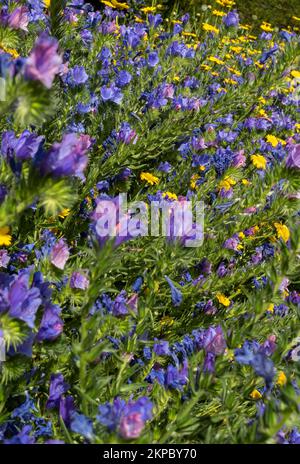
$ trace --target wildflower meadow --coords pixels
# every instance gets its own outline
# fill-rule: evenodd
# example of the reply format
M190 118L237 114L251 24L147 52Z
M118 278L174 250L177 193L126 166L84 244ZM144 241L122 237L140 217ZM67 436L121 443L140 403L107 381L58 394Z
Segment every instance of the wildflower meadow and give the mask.
M169 15L158 2L103 0L90 4L81 0L0 0L0 443L10 444L300 444L300 10L289 18L289 26L282 30L267 22L248 24L239 13L233 0L213 0L201 10L174 8Z

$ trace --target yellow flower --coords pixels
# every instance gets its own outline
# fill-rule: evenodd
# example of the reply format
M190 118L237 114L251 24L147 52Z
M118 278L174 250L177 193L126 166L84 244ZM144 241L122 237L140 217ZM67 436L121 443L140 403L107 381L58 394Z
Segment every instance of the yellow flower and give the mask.
M168 316L164 316L160 321L160 324L163 326L167 325L168 326L173 325L174 323L174 319Z
M246 186L250 184L250 181L246 179L242 179L242 181L241 181L243 185L245 185Z
M284 372L282 371L280 371L278 375L277 381L276 384L281 387L283 387L287 382L287 378Z
M202 26L204 30L208 32L212 32L216 34L219 34L219 29L218 29L215 27L207 23L203 23Z
M292 16L292 20L293 19L297 21L300 21L300 17L294 16Z
M239 54L240 52L241 54L242 48L241 46L231 46L230 49L232 51L235 53Z
M290 236L290 232L287 226L283 224L278 223L274 223L274 227L276 228L277 233L277 237L280 238L281 238L286 242L289 240Z
M266 138L267 142L271 144L275 149L280 142L282 145L286 145L286 142L281 139L276 137L276 136L269 134Z
M183 31L182 34L184 36L188 37L192 37L196 38L198 36L194 33L188 32Z
M236 183L237 182L227 176L221 181L220 182L218 186L220 190L223 189L225 189L227 191L231 189L231 187L235 185Z
M197 174L194 174L191 179L190 184L190 185L192 189L196 189L197 185L197 180L201 177Z
M5 227L0 228L0 246L7 246L11 245L12 238L10 234L9 233L9 227L5 226Z
M266 169L267 160L261 155L252 155L251 158L253 165L258 169Z
M267 310L268 312L273 313L274 311L274 304L272 303L268 306Z
M168 197L170 199L177 200L178 198L176 194L174 193L168 192L168 191L164 193L163 194L164 199L166 197Z
M140 179L143 180L144 180L148 183L152 185L160 183L159 182L159 178L155 176L154 177L151 173L143 172L140 175Z
M125 3L120 3L116 0L106 1L108 0L100 0L101 2L102 3L111 8L124 9L129 9L129 6Z
M0 49L1 49L5 52L13 56L15 59L19 57L20 56L18 52L14 49L8 48L6 47L0 43Z
M253 399L258 400L262 398L262 394L256 389L255 389L251 392L250 397Z
M140 23L144 23L144 20L143 20L137 16L135 16L134 20L135 18L135 22Z
M222 17L226 15L226 13L222 11L216 10L217 9L213 10L212 14L216 16Z
M294 78L299 79L300 79L300 71L294 70L292 72L291 70L291 74Z
M221 65L225 64L224 61L220 60L220 59L213 56L211 56L207 59L210 61Z
M50 8L49 7L51 3L51 0L44 0L44 4L46 8Z
M230 306L231 302L229 298L227 298L224 294L220 293L217 293L216 296L217 300L218 298L219 303L226 307Z
M273 29L269 23L263 23L260 27L263 31L268 32L272 32L273 30Z
M70 214L70 209L66 208L64 209L60 212L58 216L59 216L59 217L64 219L66 217Z
M296 123L295 126L295 130L298 132L300 132L300 124L298 123Z
M245 238L245 234L242 232L241 231L238 235L238 236L240 239L244 239Z
M226 84L237 85L238 83L238 82L232 79L226 78L225 77L224 81Z
M157 8L155 7L143 7L145 8L141 8L141 11L147 14L148 13L155 12Z

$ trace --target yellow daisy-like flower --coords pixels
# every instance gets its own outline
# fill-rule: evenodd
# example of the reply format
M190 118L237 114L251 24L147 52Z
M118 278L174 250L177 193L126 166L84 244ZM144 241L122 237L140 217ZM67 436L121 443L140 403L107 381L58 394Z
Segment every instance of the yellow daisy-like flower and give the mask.
M143 180L144 180L148 183L152 185L160 183L159 182L159 178L155 176L150 173L144 172L143 171L140 175L140 179Z
M223 189L227 190L226 191L230 190L230 188L236 184L236 181L231 178L227 176L221 181L220 182L218 186L220 190Z
M292 71L291 72L292 77L297 78L295 79L300 79L300 71L294 70Z
M196 189L197 185L197 180L201 177L197 174L194 174L191 179L190 184L190 185L192 189Z
M192 37L196 38L198 36L194 33L188 32L183 31L182 34L184 36L188 37Z
M256 389L255 389L251 392L250 397L253 399L258 400L262 398L262 394Z
M275 149L280 142L283 146L284 145L287 143L281 139L276 137L276 136L269 134L268 136L267 134L266 140L269 144L270 143Z
M219 303L226 307L230 306L231 302L229 298L227 298L224 294L220 293L217 293L216 296L217 300L218 298Z
M211 32L217 34L219 34L219 29L207 23L203 23L202 26L204 31L205 30L207 32Z
M163 194L163 198L168 197L169 199L176 200L178 199L177 195L174 193L168 192L168 191L164 193Z
M280 238L281 238L286 242L289 240L290 236L290 232L287 226L283 224L278 223L274 223L274 227L276 228L277 233L277 237Z
M155 12L157 8L155 7L143 7L145 8L141 8L141 11L146 14L149 13Z
M251 182L247 179L242 179L242 181L241 181L243 185L248 186L250 183Z
M111 8L124 9L129 9L129 6L125 3L121 3L116 0L106 1L108 0L100 0L101 2L102 3Z
M240 46L231 46L230 49L231 51L238 54L242 52L241 51L244 49Z
M284 372L282 371L280 371L278 375L278 377L276 383L278 386L283 387L287 382L287 378Z
M268 32L272 32L273 30L273 29L269 23L265 23L265 21L260 27L263 31Z
M268 306L267 310L268 312L273 313L274 311L274 304L272 303Z
M70 209L66 208L64 209L60 212L58 216L63 219L69 215L70 213Z
M222 17L226 15L226 12L221 11L214 9L216 10L213 10L212 14L219 17Z
M251 158L253 165L258 169L266 169L267 160L261 155L252 155Z
M207 59L210 61L221 65L225 64L224 61L223 61L218 58L214 56L211 56Z
M5 227L0 228L0 246L7 246L11 245L12 239L11 235L9 233L9 227L5 226Z
M233 79L227 78L225 78L224 81L226 84L232 85L236 85L239 83Z
M18 52L14 49L8 48L3 45L0 42L0 49L1 49L5 52L13 56L14 59L15 57L15 59L19 57L20 56Z

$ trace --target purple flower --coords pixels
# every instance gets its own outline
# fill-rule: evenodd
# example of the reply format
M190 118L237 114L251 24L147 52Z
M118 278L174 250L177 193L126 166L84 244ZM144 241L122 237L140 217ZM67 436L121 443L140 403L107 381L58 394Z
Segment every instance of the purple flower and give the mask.
M131 143L133 141L134 145L136 143L137 139L136 131L133 129L131 127L128 122L123 122L121 126L120 130L117 135L117 139L121 142L125 143L127 145Z
M35 438L29 434L32 430L32 426L30 425L25 425L19 433L8 439L4 439L4 444L34 444L35 442Z
M170 388L182 390L184 385L186 385L188 380L188 366L186 358L183 363L183 367L179 368L170 364L168 365L165 376L165 386Z
M118 75L116 82L116 85L121 88L125 87L127 85L131 82L132 78L132 76L129 72L125 70L121 70Z
M38 288L34 287L29 289L29 272L25 272L21 274L14 280L9 289L7 297L8 303L10 307L9 314L11 317L19 319L27 323L30 328L34 328L34 324L37 311L42 301L40 297L40 292Z
M3 133L2 139L1 150L1 154L8 160L12 159L14 156L20 160L24 160L32 158L36 155L39 150L41 145L44 140L44 136L39 136L27 130L25 130L20 136L19 138L16 137L13 131L7 131Z
M207 353L211 353L215 355L218 355L223 354L226 348L226 342L224 338L223 329L219 326L215 327L211 327L206 330L204 334L203 341L203 347L206 352Z
M99 412L97 416L97 420L111 431L116 430L121 418L126 405L125 401L119 398L115 398L112 404L108 403L99 406Z
M84 67L76 65L73 69L70 70L67 76L66 81L67 83L73 87L84 84L88 79L88 75L86 72Z
M93 429L92 420L88 418L84 415L77 412L74 412L72 415L70 427L72 431L81 435L87 439L92 441L93 435Z
M70 287L74 289L78 289L85 290L88 288L89 284L89 279L83 274L77 271L76 271L72 273L70 280Z
M125 290L122 290L116 298L113 305L112 311L114 316L123 316L128 314L127 301L127 295Z
M148 56L148 65L151 67L155 67L159 62L159 57L157 52L150 52Z
M155 343L153 349L154 353L160 356L168 355L170 352L169 347L169 343L168 341L160 340Z
M170 287L171 291L171 296L173 304L176 307L180 306L183 297L181 291L178 289L177 288L169 278L167 275L164 276Z
M58 41L44 33L38 38L38 39L26 62L25 69L25 77L31 80L39 80L46 88L51 88L54 78L59 72L62 61L62 57L57 53L58 47Z
M2 267L6 268L8 263L9 263L10 259L10 258L8 254L7 250L3 249L1 249L0 252L0 267Z
M215 354L208 352L205 357L204 362L203 370L204 372L213 373L215 370Z
M63 270L68 259L70 254L69 251L68 247L64 239L62 237L53 247L50 256L50 260L53 265L59 269Z
M40 325L39 330L37 336L37 341L45 341L43 340L51 341L55 340L63 331L63 321L60 317L61 309L58 305L48 304L45 309Z
M146 397L142 397L135 401L129 400L127 404L119 398L116 398L112 404L108 403L99 406L99 413L97 416L97 420L104 425L109 428L110 431L118 430L121 436L126 439L131 439L139 437L145 425L145 422L151 419L153 406L152 402Z
M105 86L101 87L100 91L102 99L104 102L111 101L117 104L120 104L123 98L123 95L120 89L113 83L109 86Z
M134 439L139 437L144 427L144 422L140 413L136 412L123 416L120 422L119 432L121 436L125 439Z
M46 404L46 408L48 409L52 409L56 407L59 407L61 398L64 393L69 389L69 385L64 381L64 378L62 374L58 373L59 374L52 374L50 380L49 397Z
M241 150L235 154L232 163L233 167L237 167L236 168L245 166L246 162L246 158L244 154L244 150Z
M91 138L87 135L71 133L64 135L62 141L59 143L54 143L52 147L39 161L41 171L43 175L51 174L55 177L71 176L73 175L83 179L83 174L88 162L87 152L91 145Z
M156 28L163 22L163 18L162 18L161 14L157 14L155 15L149 14L148 16L148 20L151 27Z
M298 145L293 145L290 149L288 153L288 155L286 159L286 164L287 168L298 169L300 169L300 144L296 144Z
M233 12L229 12L224 18L223 16L223 23L228 27L238 27L239 23L239 16L237 12L235 11L231 11Z
M230 250L238 251L238 246L240 243L238 238L233 237L228 239L224 242L224 243L223 247L227 249L232 249Z
M9 26L14 29L21 29L25 31L28 31L27 26L29 21L28 14L28 10L26 6L22 6L13 10L10 14L7 21Z
M74 399L72 395L69 395L65 397L62 396L60 399L59 408L59 414L60 416L63 420L67 427L69 427L71 422L71 418L73 414L75 411L75 406Z

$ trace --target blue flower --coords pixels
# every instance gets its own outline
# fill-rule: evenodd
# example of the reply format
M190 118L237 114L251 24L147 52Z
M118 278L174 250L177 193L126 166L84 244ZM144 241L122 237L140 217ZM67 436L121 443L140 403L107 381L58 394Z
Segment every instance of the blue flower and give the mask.
M151 67L155 67L159 62L159 57L157 52L150 52L148 56L148 65Z
M70 426L72 431L81 435L85 438L89 440L92 440L93 436L93 427L92 420L88 418L84 415L77 412L72 413L71 425Z
M181 291L175 287L175 286L168 276L164 275L166 276L164 276L169 285L171 289L171 296L173 304L176 307L180 306L183 297Z
M46 406L47 409L51 409L59 406L60 400L63 394L69 389L69 385L64 381L64 378L62 374L58 373L59 374L52 374L50 380L50 384L49 397L47 401Z

